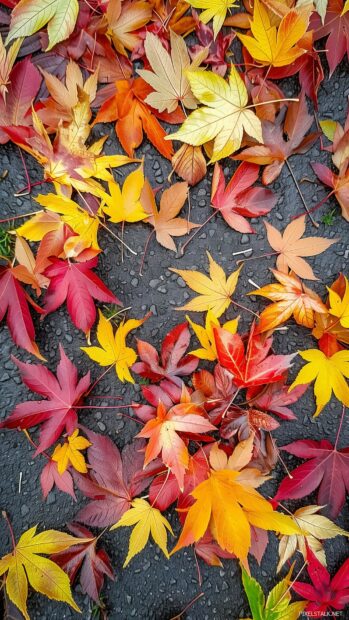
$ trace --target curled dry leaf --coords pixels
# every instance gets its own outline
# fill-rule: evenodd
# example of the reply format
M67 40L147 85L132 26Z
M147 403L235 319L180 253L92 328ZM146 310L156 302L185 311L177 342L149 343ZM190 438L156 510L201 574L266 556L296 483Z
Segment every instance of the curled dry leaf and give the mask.
M172 166L174 171L185 181L192 186L196 184L205 177L207 169L205 157L200 146L192 146L184 143L177 152L172 156Z

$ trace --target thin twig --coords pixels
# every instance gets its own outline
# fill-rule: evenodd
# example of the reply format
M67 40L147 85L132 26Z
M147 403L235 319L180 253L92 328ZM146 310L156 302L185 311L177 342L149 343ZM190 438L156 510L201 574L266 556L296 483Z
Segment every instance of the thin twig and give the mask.
M289 163L287 159L286 158L285 162L288 169L296 187L304 207L314 227L319 228L319 225L313 218L300 188L297 180Z

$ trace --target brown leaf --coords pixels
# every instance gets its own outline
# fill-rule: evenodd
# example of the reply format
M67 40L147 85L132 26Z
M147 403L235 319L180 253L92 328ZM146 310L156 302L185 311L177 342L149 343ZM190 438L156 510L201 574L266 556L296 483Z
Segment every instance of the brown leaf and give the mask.
M193 186L203 179L206 173L206 162L201 147L195 147L184 143L177 152L172 156L172 162L173 170L190 185Z
M264 222L266 227L268 241L271 247L279 254L276 264L278 270L283 273L288 274L288 267L301 278L312 280L318 280L310 266L302 257L314 256L321 253L339 240L337 239L328 239L321 237L311 237L301 238L305 230L305 215L290 222L282 234L273 226L267 222Z
M146 179L141 198L141 204L145 211L150 214L149 218L144 221L154 227L157 241L164 247L171 250L176 251L176 247L172 237L185 235L192 229L200 225L191 222L186 219L177 217L186 200L188 191L188 183L176 183L163 192L160 202L160 208L157 206L152 188Z

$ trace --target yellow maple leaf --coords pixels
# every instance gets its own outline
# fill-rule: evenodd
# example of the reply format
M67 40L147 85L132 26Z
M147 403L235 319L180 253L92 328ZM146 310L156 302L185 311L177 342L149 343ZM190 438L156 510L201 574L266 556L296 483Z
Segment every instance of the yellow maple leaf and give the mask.
M68 534L53 530L49 530L36 534L37 525L22 534L13 551L0 559L0 576L7 572L5 586L9 598L24 616L26 620L30 620L27 610L28 580L32 588L52 599L68 603L76 611L81 612L72 596L69 578L65 572L51 560L42 556L41 554L51 554L59 552L91 539L76 538Z
M137 356L134 350L126 345L126 337L130 331L135 329L141 325L146 320L147 316L142 319L131 319L124 322L117 328L114 335L113 328L110 321L105 318L101 311L99 311L99 321L97 329L97 337L100 347L95 346L81 347L81 350L85 352L89 357L101 366L110 366L115 364L115 370L118 377L122 382L126 381L134 383L134 380L130 373L130 367L135 363Z
M241 268L232 273L227 279L223 269L213 259L209 252L207 252L209 263L209 271L210 277L199 272L188 270L182 270L171 268L170 270L180 275L188 286L199 295L183 306L175 308L178 310L186 310L198 312L210 310L218 319L229 306L231 302L231 296L235 290Z
M135 525L130 537L128 554L123 566L125 568L132 558L143 550L151 534L154 541L159 547L168 559L169 555L167 548L167 530L173 535L172 527L167 520L158 509L153 507L145 499L137 498L130 503L132 507L126 511L117 523L111 527L111 530L121 527Z
M294 9L289 11L282 19L278 29L271 22L267 9L259 0L255 0L253 18L250 25L253 36L236 33L238 37L251 55L254 60L264 65L279 67L291 64L299 57L308 51L297 44L307 31L309 19L309 10L299 11Z
M140 200L145 180L142 165L138 169L132 172L127 176L121 189L118 183L114 181L109 181L108 186L110 195L106 194L102 208L105 214L109 216L110 221L114 223L127 222L131 223L141 221L150 215L143 210Z
M338 318L341 325L345 328L349 328L349 283L347 278L343 275L345 283L345 291L342 299L339 294L331 288L328 287L329 297L329 313L334 316Z
M74 246L79 245L80 248L90 248L100 251L101 249L98 244L97 234L100 222L97 214L90 213L84 209L76 202L60 194L49 193L45 195L38 195L35 199L40 205L49 211L60 214L62 220L78 235L73 238Z
M213 331L214 327L221 327L219 321L212 311L209 309L206 315L205 327L193 322L188 315L186 319L190 324L202 347L191 351L188 353L202 359L213 361L217 359L217 352L215 342L214 332ZM222 327L234 334L236 333L238 325L239 317L227 322Z
M316 401L316 410L313 417L318 416L325 406L330 400L333 392L337 399L349 408L349 387L346 378L349 379L349 350L342 350L335 353L329 358L323 352L317 349L310 349L305 351L299 352L299 354L304 360L308 362L299 372L295 380L290 387L289 392L298 385L308 384L315 380L314 389L314 393Z
M10 47L7 51L3 42L2 36L0 34L0 94L3 98L6 104L6 94L8 91L8 87L10 74L14 64L23 41L23 38L17 39Z
M80 451L85 449L92 445L87 439L79 435L79 430L77 429L67 438L67 442L61 445L56 446L51 458L58 464L57 467L59 474L63 474L71 464L75 470L82 473L87 473L87 466L84 457L80 452Z
M205 25L213 18L213 25L214 39L216 38L223 25L228 9L238 6L238 2L234 0L187 0L188 4L195 8L204 9L200 15L200 19Z
M192 544L202 538L208 529L222 549L235 554L241 561L243 565L247 568L247 557L251 543L251 525L266 530L272 530L287 534L301 533L300 529L289 516L274 511L272 506L254 487L255 470L247 468L240 471L232 469L236 462L241 469L251 457L249 444L241 446L237 460L232 454L230 463L222 451L215 448L209 477L194 488L191 494L196 501L188 510L184 525L178 541L171 553L171 555L183 547ZM222 452L221 457L216 456L218 452Z
M15 233L33 242L41 241L44 236L48 233L57 230L64 225L59 215L54 213L48 213L44 211L38 211L35 215L27 220L24 224L15 229Z
M240 148L244 131L259 142L263 143L261 122L254 112L247 106L248 100L248 95L246 87L236 68L232 65L228 83L221 76L209 71L189 71L187 74L193 94L204 106L192 112L177 132L165 137L165 139L176 139L194 146L198 146L214 140L211 163L228 156Z

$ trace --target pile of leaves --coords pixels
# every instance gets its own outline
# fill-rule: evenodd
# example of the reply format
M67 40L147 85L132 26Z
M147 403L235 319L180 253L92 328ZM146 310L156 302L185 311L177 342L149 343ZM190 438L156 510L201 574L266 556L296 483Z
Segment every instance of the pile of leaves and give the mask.
M318 228L317 213L332 195L338 200L344 227L349 219L349 115L344 127L334 120L321 120L317 92L327 73L319 49L322 41L329 69L327 82L348 52L349 4L341 0L284 2L258 0L241 6L233 0L93 0L86 2L75 0L4 0L0 12L0 142L18 144L24 166L28 155L42 166L42 181L32 183L27 172L27 186L15 192L31 194L35 212L2 221L0 236L0 319L5 319L14 344L40 361L13 359L24 385L39 398L18 403L0 427L24 433L43 464L40 481L44 500L54 486L76 500L76 489L89 501L78 508L68 533L31 527L16 540L8 516L4 511L14 548L0 560L0 575L9 618L13 604L27 619L28 586L79 611L71 592L71 584L79 579L83 591L105 612L100 594L105 578L114 579L115 572L101 539L105 531L132 527L124 567L144 549L150 536L167 558L190 545L198 558L216 568L224 560L240 563L243 583L253 618L295 618L343 610L349 601L349 559L331 576L327 569L324 540L349 534L336 523L349 491L349 447L339 448L340 433L349 401L349 281L341 272L320 296L311 286L317 277L307 259L323 252L339 240L306 234L306 224ZM216 261L214 248L207 252L208 272L172 268L195 295L177 310L189 313L165 336L160 351L140 338L132 348L129 338L150 316L128 318L118 295L97 274L101 239L108 237L120 248L122 261L136 251L124 241L124 227L137 223L150 229L140 267L146 269L146 250L153 240L171 252L182 251L204 226L191 221L190 190L212 170L210 219L221 216L236 233L255 233L250 221L270 213L279 197L268 187L286 166L305 209L280 230L265 221L265 236L275 260L270 282L250 291L267 303L260 313L250 310L236 298L245 258L228 275ZM115 382L140 382L142 401L123 405L141 429L121 453L110 437L95 433L82 423L94 388L107 372L115 373ZM103 369L93 382L89 372L82 378L61 345L56 374L49 370L37 344L33 316L39 314L40 323L64 304L75 327L87 336L81 353ZM332 396L343 405L337 435L331 440L314 441L306 428L304 439L277 448L272 432L296 418L290 406L312 390L315 398L314 416L324 415ZM313 163L314 174L330 191L323 201L309 210L288 159L305 153L317 142L332 156L332 167ZM250 556L260 564L271 536L279 537L278 573L287 566L289 571L266 597L251 573ZM137 148L147 139L173 167L167 185L156 191L145 175L146 161L138 157ZM286 328L289 321L313 340L313 347L287 354L275 350L273 331ZM280 483L273 498L263 491L283 450L303 461ZM118 153L104 152L108 132L96 139L95 126L106 123L114 123ZM300 88L293 98L285 97L280 80L294 75ZM255 315L247 328L241 328L237 312ZM304 363L291 382L290 370L298 354ZM224 173L226 161L239 161L231 178ZM169 509L175 512L177 539L167 518ZM302 556L304 564L293 580L293 562ZM128 165L122 185L116 179L115 170ZM179 248L175 239L191 235ZM285 501L303 499L299 508ZM190 215L180 214L187 202Z

